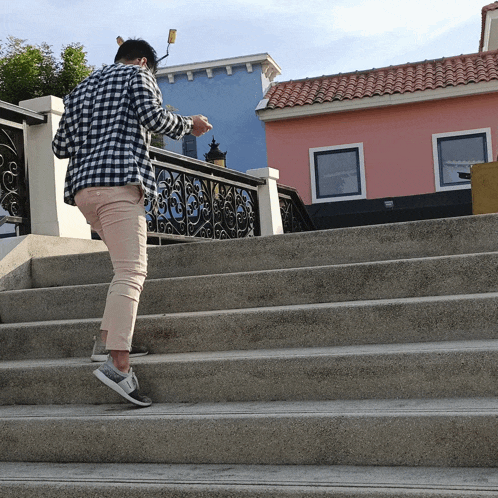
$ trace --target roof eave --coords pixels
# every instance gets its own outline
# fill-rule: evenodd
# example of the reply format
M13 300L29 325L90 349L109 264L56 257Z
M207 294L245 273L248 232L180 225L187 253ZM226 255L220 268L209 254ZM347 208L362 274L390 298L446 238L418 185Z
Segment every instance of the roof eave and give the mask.
M171 66L162 67L158 69L157 76L164 76L180 74L189 72L202 71L208 69L212 69L223 68L227 66L237 66L249 64L255 64L270 65L277 74L281 74L281 69L278 65L268 53L259 54L222 59Z
M263 108L259 104L256 113L261 121L266 122L308 117L312 117L320 115L347 112L422 102L491 93L498 91L498 79L488 82L472 83L444 88L406 93L368 97L357 99L328 102L273 109Z

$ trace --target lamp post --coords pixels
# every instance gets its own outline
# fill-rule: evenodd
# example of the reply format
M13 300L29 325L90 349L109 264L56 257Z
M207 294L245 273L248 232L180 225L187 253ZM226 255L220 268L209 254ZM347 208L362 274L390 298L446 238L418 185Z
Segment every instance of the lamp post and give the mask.
M206 161L212 164L222 167L226 167L226 156L227 152L222 152L219 148L219 143L215 142L214 135L213 139L210 145L210 151L204 154Z

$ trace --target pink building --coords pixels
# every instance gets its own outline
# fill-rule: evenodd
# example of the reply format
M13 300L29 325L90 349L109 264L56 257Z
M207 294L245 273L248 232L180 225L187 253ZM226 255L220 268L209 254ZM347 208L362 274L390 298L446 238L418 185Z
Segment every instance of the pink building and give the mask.
M498 151L498 1L482 9L482 33L479 53L378 69L273 84L257 108L258 117L265 123L267 144L268 166L280 169L280 182L297 188L318 227L323 228L471 214L470 181L460 178L459 173L468 172L471 164L493 161Z

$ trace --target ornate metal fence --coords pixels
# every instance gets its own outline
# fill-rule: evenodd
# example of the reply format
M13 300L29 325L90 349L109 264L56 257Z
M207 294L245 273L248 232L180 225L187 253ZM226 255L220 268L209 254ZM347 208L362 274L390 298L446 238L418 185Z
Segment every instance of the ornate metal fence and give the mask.
M263 180L231 170L223 168L157 148L151 148L151 156L155 168L159 194L157 210L148 199L146 205L149 237L175 238L194 237L208 239L226 239L256 236L260 234L257 192L258 185L265 184Z
M148 199L146 205L149 238L190 240L209 239L225 239L260 236L258 192L258 186L263 185L265 180L157 148L151 148L151 156L155 168L159 194L159 203L154 207ZM0 227L7 223L14 226L16 236L30 233L30 211L26 153L26 131L28 126L46 122L46 117L33 111L0 101ZM296 190L278 185L280 204L285 233L315 229ZM0 237L4 236L0 228Z
M11 235L22 235L30 233L30 222L27 165L25 152L26 144L26 127L30 124L36 124L45 122L45 117L36 113L5 102L0 101L0 226L7 223L13 225L15 232Z
M311 231L316 229L312 220L305 207L305 206L296 189L278 184L278 189L280 205L280 209L283 223L284 233L290 233L307 231Z
M25 172L25 165L23 141L23 131L5 126L0 126L0 205L4 213L0 212L0 227L6 223L13 223L19 234L29 233L29 202L27 190L27 184Z

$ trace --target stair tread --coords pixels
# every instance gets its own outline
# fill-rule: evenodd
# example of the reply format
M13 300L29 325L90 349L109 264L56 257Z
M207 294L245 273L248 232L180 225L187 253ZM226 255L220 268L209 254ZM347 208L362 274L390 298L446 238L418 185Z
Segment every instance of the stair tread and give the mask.
M331 302L358 301L444 295L496 292L498 285L498 277L492 269L498 264L498 252L478 255L452 256L445 258L376 263L369 266L364 264L250 272L245 273L149 280L145 282L138 312L143 315L158 314L169 311L183 312L228 309L254 308L271 305L278 306ZM98 317L102 316L108 284L90 285L13 291L0 293L0 315L3 323Z
M150 314L141 314L136 318L139 319L162 317L180 318L185 317L197 317L226 315L230 315L235 313L248 314L258 312L269 311L274 312L313 309L318 309L354 307L358 308L368 306L382 306L392 304L417 303L432 303L452 301L456 302L461 301L498 299L498 292L485 292L481 293L454 294L431 296L421 296L397 298L374 299L370 299L347 301L338 301L315 303L296 304L228 309L162 313ZM92 318L76 318L26 322L4 323L0 323L0 331L4 329L26 327L26 328L39 327L45 327L51 324L57 324L100 323L102 318L90 317ZM39 291L43 289L26 289Z
M444 353L487 352L498 352L498 339L484 339L480 340L446 341L411 343L373 344L342 346L287 348L219 351L195 351L178 353L152 354L132 359L132 365L142 365L162 363L244 360L257 360L261 359L282 360L297 358L313 358L325 356L332 357L340 357L356 355L364 356L371 355L420 354L431 353L440 354ZM100 364L91 361L89 357L82 357L78 358L33 359L25 360L5 360L0 363L0 370L5 370L18 368L25 369L63 367L79 367L91 365L96 369Z
M300 486L326 488L362 488L413 489L469 490L498 491L498 469L490 468L450 468L404 467L327 466L275 465L245 465L125 464L92 464L76 463L68 464L44 463L0 462L0 483L49 483L106 484L113 485L119 483L144 486L149 484L162 485L221 485L285 487L286 488Z
M498 416L498 398L439 398L437 399L388 399L309 401L278 401L211 403L156 403L149 407L138 409L130 404L80 405L20 405L0 406L0 419L6 421L10 419L98 419L102 421L126 418L144 420L203 418L209 419L267 417L279 418L334 417L370 417L455 416Z
M216 278L223 279L227 279L242 275L258 275L287 274L305 272L314 272L326 269L335 268L353 268L373 266L379 266L400 265L408 263L418 263L427 261L477 259L484 257L494 257L498 256L498 251L491 251L483 253L471 253L442 255L407 258L400 258L388 260L323 264L312 266L298 266L283 268L277 268L258 270L237 271L225 273L215 273L204 275L193 275L166 277L147 278L145 285L149 282L168 280L166 281L187 280L202 280ZM97 287L110 285L108 282L99 282L95 283L91 283L44 287L37 287L29 289L24 289L5 291L14 293L35 292L45 291L51 289L58 289L62 288L66 289L88 287Z
M497 215L483 215L433 220L421 220L412 222L347 228L261 237L225 240L201 244L185 244L149 247L150 277L221 273L251 269L288 268L292 266L314 266L322 264L388 260L433 255L479 253L497 250L496 227ZM46 258L33 260L34 282L36 286L51 286L63 282L69 283L72 279L83 282L97 281L104 282L112 272L107 253L94 257L83 255L70 258ZM86 261L92 261L93 270L86 271Z
M74 257L32 261L32 289L5 291L1 300L2 320L18 322L0 324L0 338L13 353L0 363L3 393L0 418L5 446L0 464L0 485L14 496L24 486L29 497L57 490L59 498L71 487L99 497L99 487L114 497L129 487L131 497L155 489L167 496L279 496L416 496L498 496L498 468L495 449L498 412L494 366L498 357L498 295L496 230L498 215L455 220L306 234L170 248L151 248L151 272L145 286L135 340L156 353L132 360L143 390L155 401L149 408L136 409L90 375L100 365L90 361L93 333L97 334L111 266L106 253L77 257L77 270L73 274ZM134 435L117 455L115 450L130 434ZM91 271L85 266L88 261L97 261Z

